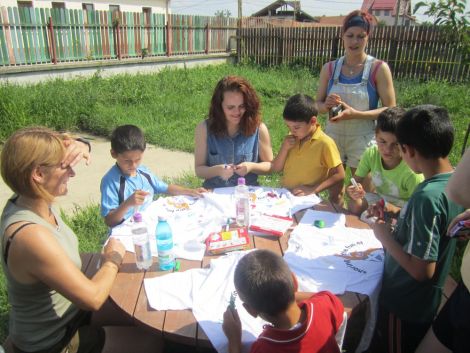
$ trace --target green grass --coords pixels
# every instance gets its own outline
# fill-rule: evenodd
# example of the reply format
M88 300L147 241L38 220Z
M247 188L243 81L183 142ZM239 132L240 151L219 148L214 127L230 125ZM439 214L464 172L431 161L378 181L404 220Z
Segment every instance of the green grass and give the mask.
M315 96L319 77L306 69L284 67L276 69L259 68L243 65L222 65L188 69L166 69L156 74L120 75L109 78L101 78L99 70L92 78L81 78L67 81L59 79L28 86L21 86L4 83L0 85L0 142L18 128L32 124L49 126L61 130L84 131L107 137L116 126L130 122L141 127L145 132L148 142L166 148L191 152L194 150L194 129L197 123L205 118L214 86L221 77L230 74L244 76L251 82L258 92L262 102L262 115L272 137L273 149L277 151L286 132L282 119L282 110L287 98L296 93L304 93ZM420 83L413 81L395 81L398 105L407 108L418 104L429 103L445 106L449 111L456 130L456 142L450 158L454 164L458 161L464 134L470 113L470 106L464 101L470 94L470 85L439 82ZM324 123L324 116L319 120Z
M92 78L82 78L66 81L60 79L27 86L21 86L4 83L0 84L0 141L4 140L16 129L30 125L45 125L58 130L83 131L107 137L116 126L127 123L136 124L144 130L148 142L166 148L194 152L194 129L197 123L206 117L213 89L217 81L225 75L239 75L248 79L256 89L261 99L263 118L270 131L274 152L278 151L283 138L287 131L282 121L282 111L287 98L296 93L303 93L315 96L319 76L303 68L287 68L269 69L246 66L221 65L194 69L166 69L156 74L138 75L120 75L109 78L101 78L99 70ZM451 161L455 166L460 158L464 133L469 122L470 107L466 101L470 94L470 84L458 84L442 82L421 83L408 80L395 82L398 105L406 108L421 104L430 103L443 106L448 109L456 131L455 143L450 156ZM108 231L99 214L98 205L89 205L63 217L79 237L81 251L97 251ZM8 306L4 277L0 272L0 343L6 338L7 328ZM191 186L200 186L200 179L188 174L172 180L174 183ZM260 182L264 185L275 186L279 185L279 175L261 176ZM452 268L453 275L458 274L461 249ZM324 124L324 116L319 119Z

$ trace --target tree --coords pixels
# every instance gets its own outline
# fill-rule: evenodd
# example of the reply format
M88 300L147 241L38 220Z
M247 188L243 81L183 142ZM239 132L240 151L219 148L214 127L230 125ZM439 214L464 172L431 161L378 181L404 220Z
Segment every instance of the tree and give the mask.
M456 44L463 55L468 61L470 58L470 11L465 12L467 0L440 0L433 2L427 2L421 1L416 4L413 11L415 13L421 8L426 8L424 14L435 19L433 25L442 26L445 30L449 40Z
M214 15L214 16L219 17L225 17L227 18L231 16L231 14L230 10L226 9L228 10L217 10Z

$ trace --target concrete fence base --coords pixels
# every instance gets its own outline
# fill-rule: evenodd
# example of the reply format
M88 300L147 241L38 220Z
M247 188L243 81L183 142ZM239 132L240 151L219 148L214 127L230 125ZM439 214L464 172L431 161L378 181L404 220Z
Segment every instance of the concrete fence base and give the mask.
M101 77L111 76L117 74L123 74L152 73L157 72L167 67L172 67L179 68L223 64L228 62L232 62L236 59L229 53L218 53L214 54L209 54L161 57L154 57L141 59L105 60L98 61L76 62L53 64L14 66L4 67L0 68L0 80L21 84L29 84L57 78L69 79L79 76L90 76L101 70Z

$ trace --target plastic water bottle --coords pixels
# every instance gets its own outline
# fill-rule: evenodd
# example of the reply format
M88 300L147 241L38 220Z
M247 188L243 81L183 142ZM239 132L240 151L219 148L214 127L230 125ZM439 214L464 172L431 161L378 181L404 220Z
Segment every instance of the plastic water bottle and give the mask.
M142 221L142 215L139 213L135 213L133 217L134 222L132 226L132 235L135 252L136 261L136 265L138 269L142 269L147 270L152 264L152 257L151 252L148 232L146 224Z
M158 255L159 263L159 268L164 271L173 269L175 265L175 260L173 250L173 243L172 232L170 227L165 217L159 216L156 231L156 238Z
M238 184L235 188L235 193L234 193L236 208L236 222L238 226L249 226L250 218L250 199L249 190L245 183L245 178L241 177L238 180Z

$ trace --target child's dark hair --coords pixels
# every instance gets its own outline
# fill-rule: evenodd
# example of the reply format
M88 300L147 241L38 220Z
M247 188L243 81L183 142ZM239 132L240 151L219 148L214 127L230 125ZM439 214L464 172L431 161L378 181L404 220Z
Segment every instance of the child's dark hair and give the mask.
M399 145L408 145L414 148L426 159L437 158L444 158L448 156L452 147L454 138L454 130L446 109L444 108L432 105L421 105L408 110L398 124L396 134Z
M244 256L239 262L235 270L234 279L235 287L241 299L253 308L261 313L273 316L285 311L288 307L295 299L295 287L292 274L287 264L282 257L268 250L256 250Z
M318 114L318 109L315 102L312 97L302 94L296 94L288 99L283 112L283 117L285 120L309 123L312 117L316 117Z
M146 145L145 138L143 132L137 126L133 125L123 125L118 127L112 132L111 139L111 147L114 152L119 153L123 153L128 151L132 151L136 150L145 151Z
M406 112L406 110L400 107L391 107L383 111L378 115L376 128L375 130L376 132L380 131L395 134L396 132L398 121L403 117Z

